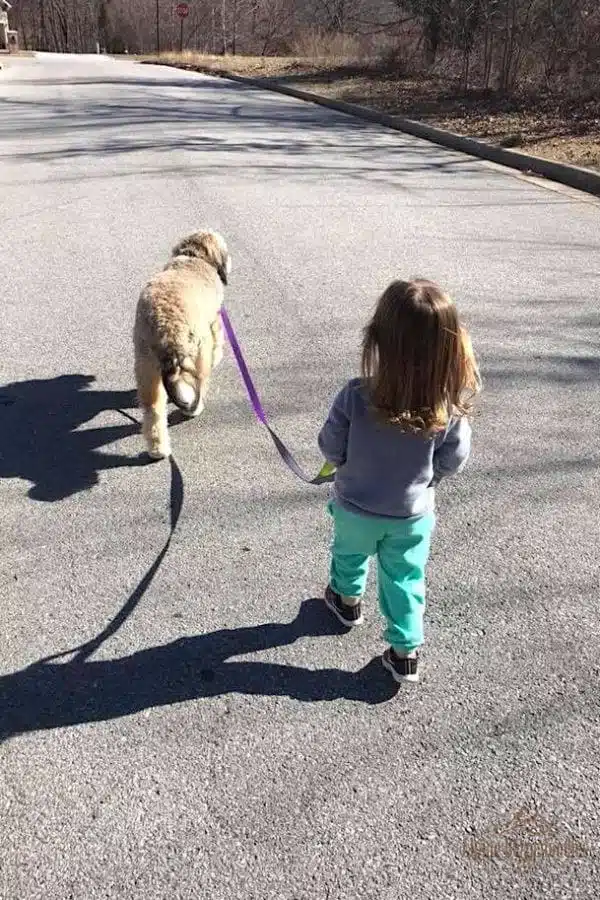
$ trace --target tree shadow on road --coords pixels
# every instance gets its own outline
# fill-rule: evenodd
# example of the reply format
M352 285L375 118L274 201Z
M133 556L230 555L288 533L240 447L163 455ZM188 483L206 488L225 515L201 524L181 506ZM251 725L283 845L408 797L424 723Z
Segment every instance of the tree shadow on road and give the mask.
M50 502L59 500L97 485L100 471L113 468L144 465L149 459L143 456L133 457L99 452L99 448L138 432L140 427L133 419L131 423L78 430L102 412L131 408L135 403L133 391L101 391L87 390L96 378L81 374L67 374L54 378L16 382L0 387L0 478L20 478L32 484L28 494L31 499Z
M600 381L600 354L563 355L535 353L528 356L501 357L487 363L484 368L485 383L496 387L510 385L517 387L530 387L541 382L546 382L557 386L561 385L596 384ZM529 330L524 326L521 333L526 334Z
M119 718L148 708L229 694L288 696L303 702L328 701L342 698L374 705L390 699L398 692L398 686L383 669L379 659L373 659L357 672L328 669L309 670L301 667L257 661L237 661L233 657L289 645L304 637L333 635L345 631L328 613L321 598L304 600L295 619L289 623L274 623L214 632L180 639L166 645L149 648L116 660L90 661L79 653L72 662L62 663L42 660L22 670L0 678L0 741L27 732Z
M61 98L3 98L0 105L10 120L10 128L0 123L0 135L18 141L19 148L5 158L21 163L67 162L79 158L105 160L133 156L133 166L139 153L163 154L189 152L183 171L188 171L193 159L201 171L211 172L215 150L231 158L230 167L255 177L257 172L280 178L283 173L311 179L338 177L375 181L401 188L403 174L434 171L453 175L457 172L488 175L477 160L385 129L380 126L347 115L265 93L245 85L214 79L121 78L73 80L72 85L89 85L93 87L78 104L67 103ZM125 89L125 95L120 97L93 90L95 83L101 88L110 83ZM56 181L68 181L70 176L58 171ZM117 177L113 169L101 172L101 177ZM177 167L164 167L166 172L177 173ZM35 82L50 87L55 81ZM218 162L221 173L225 164L224 158ZM89 177L79 172L77 178Z

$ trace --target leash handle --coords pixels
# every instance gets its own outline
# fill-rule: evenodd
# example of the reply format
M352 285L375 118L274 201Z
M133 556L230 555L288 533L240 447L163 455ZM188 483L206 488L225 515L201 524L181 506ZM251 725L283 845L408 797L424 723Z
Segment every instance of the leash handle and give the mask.
M307 475L269 423L255 386L246 363L232 324L226 309L222 306L220 312L222 322L250 400L251 405L256 417L267 429L283 461L288 467L299 479L308 484L315 485L332 482L334 478L335 467L326 462L314 479Z

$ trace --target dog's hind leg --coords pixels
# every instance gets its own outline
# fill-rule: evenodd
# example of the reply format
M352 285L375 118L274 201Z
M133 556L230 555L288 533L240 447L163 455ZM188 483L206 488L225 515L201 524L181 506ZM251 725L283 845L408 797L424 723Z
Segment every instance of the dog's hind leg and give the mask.
M144 436L149 455L155 459L162 459L170 456L171 450L167 419L167 396L162 381L161 369L157 360L153 357L137 354L135 364L135 371L139 404L143 413L142 432Z
M214 350L211 336L210 340L206 338L201 341L198 355L196 361L196 370L199 387L199 401L195 409L187 415L196 416L200 415L204 411L206 398L208 391L211 374L213 366L213 358Z
M217 317L211 326L211 331L213 342L213 358L212 367L214 368L222 361L224 353L224 331L220 316Z

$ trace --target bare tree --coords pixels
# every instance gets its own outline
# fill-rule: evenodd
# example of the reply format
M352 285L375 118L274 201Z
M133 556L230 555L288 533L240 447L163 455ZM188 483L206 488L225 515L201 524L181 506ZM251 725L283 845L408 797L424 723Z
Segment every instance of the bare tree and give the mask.
M567 80L599 86L600 80L600 3L596 0L189 0L191 10L184 28L184 45L204 52L271 54L287 52L302 43L310 53L310 42L300 38L317 28L320 40L313 42L313 52L330 53L353 41L398 58L397 75L405 70L408 31L414 48L424 47L423 63L431 68L442 60L449 71L455 66L463 88L496 86L504 92L511 92L522 82L522 73L536 67L547 88ZM156 2L152 0L16 0L13 11L24 47L55 51L88 52L95 50L97 43L108 52L148 53L156 48ZM161 47L176 48L179 43L179 22L174 13L175 0L157 0Z

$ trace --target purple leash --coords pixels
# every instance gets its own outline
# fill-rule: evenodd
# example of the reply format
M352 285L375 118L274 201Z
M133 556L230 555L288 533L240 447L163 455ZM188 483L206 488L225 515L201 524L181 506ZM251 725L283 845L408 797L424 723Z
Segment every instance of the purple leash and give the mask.
M230 319L225 308L221 307L220 315L230 345L234 355L250 400L251 405L256 417L267 429L283 461L295 475L307 484L318 485L333 481L334 474L330 465L326 462L317 476L311 478L306 474L270 425L249 371Z

